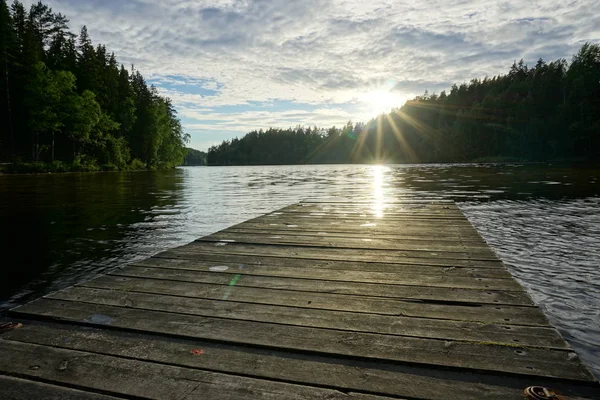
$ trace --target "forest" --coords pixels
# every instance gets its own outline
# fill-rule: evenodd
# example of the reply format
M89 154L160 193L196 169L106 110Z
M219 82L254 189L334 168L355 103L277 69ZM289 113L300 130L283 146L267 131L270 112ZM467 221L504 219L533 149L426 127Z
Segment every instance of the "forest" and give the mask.
M341 128L302 127L253 131L243 137L224 142L209 149L207 160L209 165L299 164L310 163L404 163L502 161L600 161L600 48L599 44L585 43L569 63L564 58L549 63L541 59L531 68L522 61L514 62L507 74L479 79L453 86L448 92L430 94L426 92L387 114L380 115L366 123L349 123Z
M184 166L203 166L207 164L207 153L191 148L186 148L186 152L183 163Z
M139 71L119 64L114 54L109 52L103 44L94 46L85 25L77 35L69 31L68 18L40 2L34 4L27 10L21 2L15 1L9 6L5 0L0 1L0 160L16 172L75 171L170 168L181 164L186 153L185 144L188 140L170 100L160 96L155 88L148 85Z

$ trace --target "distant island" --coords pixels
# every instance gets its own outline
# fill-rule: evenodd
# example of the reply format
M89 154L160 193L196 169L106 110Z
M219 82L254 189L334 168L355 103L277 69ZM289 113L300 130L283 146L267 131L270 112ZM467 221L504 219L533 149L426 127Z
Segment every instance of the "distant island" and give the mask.
M104 45L93 46L85 25L78 36L69 31L67 18L41 3L34 3L28 11L18 0L8 7L6 0L0 0L0 142L0 160L5 161L8 172L50 172L169 168L182 164L186 151L184 145L188 140L170 100L159 95L156 89L147 85L143 76L135 68L127 69L118 63L114 54L108 52Z
M586 161L600 161L600 45L585 43L568 64L564 58L548 63L541 59L531 68L522 61L514 63L507 74L483 79L473 79L468 83L453 85L449 92L419 96L387 114L381 115L365 124L348 122L345 127L324 129L318 127L262 130L250 132L242 138L226 141L208 150L208 165L234 165L332 163L421 163L444 162L575 160Z

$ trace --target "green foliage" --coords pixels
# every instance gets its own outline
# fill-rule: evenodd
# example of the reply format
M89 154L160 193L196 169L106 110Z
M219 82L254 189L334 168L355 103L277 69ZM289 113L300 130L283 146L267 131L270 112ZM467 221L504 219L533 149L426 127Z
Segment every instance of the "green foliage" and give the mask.
M71 166L71 172L90 172L99 171L100 169L96 160L86 155L79 155L75 157L75 158Z
M49 163L40 162L24 163L14 163L8 164L3 168L3 172L12 173L23 174L27 173L31 174L44 173L58 173L69 172L73 169L71 165L60 161L54 161Z
M188 166L194 166L207 165L207 153L190 148L185 148L186 154L184 160L183 165Z
M120 169L117 165L108 163L110 164L104 164L101 166L101 170L107 172L117 171Z
M574 56L570 65L563 59L548 63L540 59L531 69L522 61L514 63L507 74L452 86L450 93L431 94L427 92L388 114L381 115L365 124L348 124L340 129L273 129L250 132L241 139L234 139L209 148L208 165L328 163L379 163L464 162L486 160L509 160L532 161L559 160L583 160L598 161L600 157L600 45L587 43Z
M68 19L40 2L34 3L28 11L18 0L9 8L5 0L0 0L0 106L0 160L46 162L60 160L69 164L72 170L79 171L103 170L126 169L132 157L139 159L134 164L137 169L142 161L145 168L171 168L182 163L187 139L170 101L158 95L154 88L148 87L138 71L128 72L103 45L94 46L85 26L78 37L68 30ZM37 164L27 164L26 169L45 171ZM66 169L48 166L47 170L56 171Z
M142 170L146 169L146 164L137 158L132 160L128 168L128 169L133 170Z

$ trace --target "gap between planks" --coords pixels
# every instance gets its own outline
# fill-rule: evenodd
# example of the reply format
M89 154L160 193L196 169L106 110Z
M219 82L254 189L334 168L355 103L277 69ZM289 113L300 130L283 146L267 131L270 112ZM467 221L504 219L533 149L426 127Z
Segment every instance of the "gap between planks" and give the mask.
M448 287L377 284L362 282L355 282L298 278L245 275L243 279L236 279L236 285L252 287L291 290L297 291L348 294L374 297L410 299L448 304L453 303L466 303L509 304L534 306L533 302L525 291L504 291L488 289L475 289ZM187 271L185 268L150 265L146 262L140 262L122 269L113 271L111 275L155 278L176 281L181 281L230 285L232 280L236 276L227 273L198 271L193 269Z
M28 318L49 319L91 326L151 333L176 337L224 342L315 354L338 355L355 358L461 368L468 370L483 370L522 375L541 376L573 381L596 382L573 351L497 345L492 343L465 342L367 333L216 318L97 304L72 302L42 298L12 310L13 315Z
M526 377L497 376L446 369L440 370L379 362L375 363L353 360L248 348L225 344L218 344L120 332L36 322L2 336L5 340L15 341L126 358L218 372L222 372L263 379L280 380L290 383L312 385L340 390L430 400L448 400L448 393L463 400L502 399L519 398L523 388L531 384L531 379ZM592 396L592 388L547 381L538 377L538 384L549 384L567 394L574 396ZM199 348L204 352L201 356L194 356L192 351Z

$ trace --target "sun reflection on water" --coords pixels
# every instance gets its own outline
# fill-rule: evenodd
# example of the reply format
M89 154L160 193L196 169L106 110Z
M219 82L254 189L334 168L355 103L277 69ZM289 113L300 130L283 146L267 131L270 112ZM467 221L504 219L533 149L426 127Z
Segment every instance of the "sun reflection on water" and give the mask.
M378 218L382 218L384 215L384 211L386 207L386 202L390 200L386 198L385 189L386 186L385 179L386 172L389 172L390 169L381 165L376 165L371 167L372 183L372 208L374 215Z

